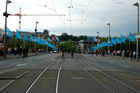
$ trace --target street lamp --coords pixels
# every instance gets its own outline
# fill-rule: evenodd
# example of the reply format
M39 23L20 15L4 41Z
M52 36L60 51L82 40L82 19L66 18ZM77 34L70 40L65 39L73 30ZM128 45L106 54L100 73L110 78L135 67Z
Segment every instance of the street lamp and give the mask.
M110 55L110 23L106 24L109 26L109 32L108 43L109 43L108 48L108 52Z
M99 32L97 32L98 36L99 38Z
M6 58L6 34L7 22L7 18L10 14L7 13L7 11L8 3L12 3L10 2L12 1L8 0L6 2L6 9L4 13L3 12L3 16L5 16L5 26L4 39L4 58Z
M35 38L36 36L35 40L37 41L37 24L40 22L36 21L35 28ZM35 43L36 53L37 51L37 43Z
M138 16L136 17L138 17L137 21L138 19L137 24L137 35L139 35L139 3L134 3L136 4L132 4L138 8ZM139 51L138 46L138 39L137 37L136 50L136 55L137 63L139 61L138 54Z

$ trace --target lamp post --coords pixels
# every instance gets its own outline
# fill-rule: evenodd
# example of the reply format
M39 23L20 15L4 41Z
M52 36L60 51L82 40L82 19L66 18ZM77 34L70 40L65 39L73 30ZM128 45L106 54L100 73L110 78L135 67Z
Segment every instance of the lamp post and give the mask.
M35 35L36 39L35 37L36 44L35 42L36 54L37 52L37 24L40 22L36 21L35 28Z
M132 4L138 8L138 15L137 18L138 16L137 21L137 35L139 35L139 3L134 3L136 4ZM138 55L139 57L138 53L139 51L138 42L138 38L135 39L137 40L136 47L136 59L138 63L139 60Z
M11 2L10 0L6 0L6 9L4 13L3 14L5 17L5 26L4 39L4 58L6 58L6 35L7 23L7 18L9 15L7 12L8 3L12 3Z
M97 32L98 36L99 38L99 32Z
M108 48L108 52L110 55L110 23L106 24L109 26L109 32L108 43L109 43Z

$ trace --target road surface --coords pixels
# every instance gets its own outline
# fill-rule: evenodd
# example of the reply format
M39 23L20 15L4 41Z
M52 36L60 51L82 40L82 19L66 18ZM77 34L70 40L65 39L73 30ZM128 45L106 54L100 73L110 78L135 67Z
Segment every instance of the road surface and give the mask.
M4 60L0 61L0 93L140 93L140 63L137 63L128 59L122 59L117 57L107 56L104 57L100 56L84 54L74 54L74 58L72 59L70 54L65 53L64 59L61 58L61 54L53 53L55 54L48 54L33 56L25 58L21 58L8 60Z

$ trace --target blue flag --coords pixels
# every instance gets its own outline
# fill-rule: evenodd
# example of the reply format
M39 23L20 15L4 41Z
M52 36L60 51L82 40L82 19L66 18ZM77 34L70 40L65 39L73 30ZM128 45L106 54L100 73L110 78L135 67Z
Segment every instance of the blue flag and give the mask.
M93 49L93 51L96 51L97 49L96 45Z
M49 37L47 38L49 42L53 42L52 41Z
M40 38L38 37L36 37L37 43L40 44L42 43Z
M121 43L125 43L127 39L128 38L122 35L121 36Z
M136 40L135 35L133 35L130 31L130 41L135 42Z
M54 41L57 42L57 38L58 37L54 36Z
M96 37L94 37L94 42L97 42L98 41Z
M104 45L105 47L108 46L108 43L105 41L104 40Z
M111 42L112 44L116 44L116 41L112 38L111 37Z
M25 40L29 40L29 39L26 33L25 34Z
M110 45L112 48L113 45L110 41Z
M23 38L19 31L16 29L16 38L18 39L22 39L23 41Z
M34 37L30 34L30 41L33 42L35 41Z
M7 36L9 36L11 38L13 38L13 33L8 27L6 28Z
M44 45L47 45L47 40L44 40Z
M117 37L115 37L115 42L119 44L121 44L121 40Z

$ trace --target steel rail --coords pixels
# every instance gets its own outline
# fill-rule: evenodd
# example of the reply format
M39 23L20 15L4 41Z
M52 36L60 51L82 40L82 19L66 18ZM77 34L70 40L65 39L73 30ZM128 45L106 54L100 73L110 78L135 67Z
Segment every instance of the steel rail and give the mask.
M40 75L39 73L39 75L33 82L26 91L25 93L29 93L29 92L31 89L39 79L49 67L55 63L56 62L54 62L50 64L45 67L45 68L41 73Z
M90 63L85 62L87 63L84 63L91 67L95 69L97 71L101 73L115 81L123 85L136 92L136 93L140 93L140 90L138 90L123 82L108 74L99 69L94 66L89 64ZM93 61L91 60L87 59L90 61Z
M115 93L115 91L108 86L98 79L93 75L90 73L81 65L82 63L83 62L79 61L81 64L79 64L81 69L86 73L93 79L97 81L97 82L108 90L112 93ZM84 65L86 65L85 62Z

